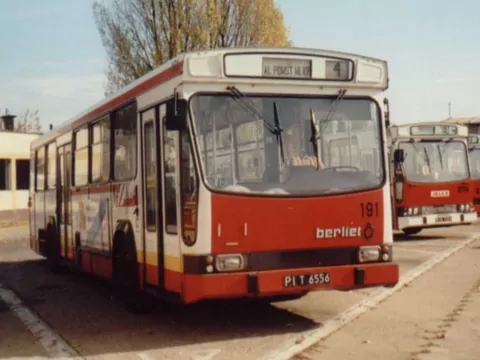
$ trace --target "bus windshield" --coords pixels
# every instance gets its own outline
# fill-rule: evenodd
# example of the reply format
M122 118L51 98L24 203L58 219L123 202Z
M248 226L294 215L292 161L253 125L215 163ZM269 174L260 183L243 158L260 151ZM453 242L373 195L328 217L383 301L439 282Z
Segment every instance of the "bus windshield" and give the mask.
M405 175L410 181L416 182L435 183L457 181L465 180L469 177L467 154L467 150L465 144L459 141L451 141L447 142L439 141L422 141L420 142L401 142L398 147L403 149L405 154L405 159L403 164Z
M480 148L476 148L472 150L471 150L469 154L470 158L470 163L471 169L472 179L476 180L480 180Z
M190 102L194 136L199 154L203 175L208 187L218 191L286 195L329 194L364 190L378 187L384 182L384 172L379 110L374 100L345 98L335 103L335 99L323 97L273 96L248 95L239 99L227 94L201 94L193 96Z

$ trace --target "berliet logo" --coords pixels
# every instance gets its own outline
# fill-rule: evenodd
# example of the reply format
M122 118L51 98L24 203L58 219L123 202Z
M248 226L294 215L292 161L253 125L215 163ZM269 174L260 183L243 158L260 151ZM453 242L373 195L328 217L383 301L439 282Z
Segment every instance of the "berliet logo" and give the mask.
M357 237L361 236L361 227L355 227L344 226L337 228L322 228L316 227L316 238L319 239L342 238L350 238Z
M435 191L431 191L431 196L432 198L449 197L450 195L450 191L448 190L439 190Z

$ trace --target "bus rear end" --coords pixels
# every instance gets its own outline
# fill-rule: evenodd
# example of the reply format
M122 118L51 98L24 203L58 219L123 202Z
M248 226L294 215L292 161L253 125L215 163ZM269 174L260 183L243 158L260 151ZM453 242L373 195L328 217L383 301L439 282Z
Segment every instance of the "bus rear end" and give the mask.
M188 113L173 120L167 119L169 131L180 131L182 222L180 252L183 260L172 268L182 272L181 277L167 270L166 284L181 281L182 300L187 303L216 298L257 297L275 299L298 297L314 290L346 290L377 286L394 286L399 280L399 266L393 262L390 195L387 171L384 92L388 78L386 62L347 54L293 49L272 50L258 49L247 52L225 51L184 60L184 73L192 75L178 89L177 108Z
M394 228L402 231L409 236L418 233L423 229L473 223L477 218L472 201L472 183L470 175L467 148L467 142L468 129L461 125L445 125L437 123L422 123L420 124L395 126L391 128L392 138L391 160L393 181Z

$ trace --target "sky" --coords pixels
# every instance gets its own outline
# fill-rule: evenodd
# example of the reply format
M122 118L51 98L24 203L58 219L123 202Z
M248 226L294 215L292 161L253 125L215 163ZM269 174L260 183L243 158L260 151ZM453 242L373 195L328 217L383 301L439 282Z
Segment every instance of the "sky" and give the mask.
M295 46L319 48L350 52L388 60L390 84L387 94L390 100L391 120L397 124L421 121L438 121L448 117L450 101L452 116L480 116L477 84L480 80L480 67L477 63L480 56L480 22L478 18L480 3L474 0L406 0L398 1L372 0L275 0L283 12L285 21ZM49 124L57 125L73 117L103 98L106 82L105 72L107 60L92 13L93 0L1 0L0 27L0 113L4 113L6 108L13 114L19 114L28 109L38 109L45 131Z

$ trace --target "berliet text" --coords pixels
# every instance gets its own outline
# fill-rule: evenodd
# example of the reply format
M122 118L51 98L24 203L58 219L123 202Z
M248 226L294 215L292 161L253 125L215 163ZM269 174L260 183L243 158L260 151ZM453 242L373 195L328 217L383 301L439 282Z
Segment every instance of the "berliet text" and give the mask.
M346 238L359 237L361 234L361 227L352 227L345 226L337 228L328 228L324 229L320 228L316 228L316 238L319 239L335 238L339 237Z

